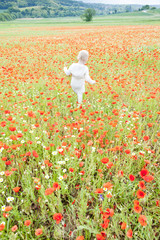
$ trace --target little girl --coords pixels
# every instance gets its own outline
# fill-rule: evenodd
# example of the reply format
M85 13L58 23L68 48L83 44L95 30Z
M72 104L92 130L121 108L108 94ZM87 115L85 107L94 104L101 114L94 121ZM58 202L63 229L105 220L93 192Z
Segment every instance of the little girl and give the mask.
M82 103L83 95L84 91L85 93L85 80L91 84L95 84L96 82L90 78L89 73L88 67L86 66L85 65L88 59L89 55L87 51L85 50L83 50L79 52L77 59L78 59L78 63L73 63L67 70L67 67L64 67L64 71L68 76L71 75L72 75L71 84L71 86L73 90L77 95L78 99L78 103L80 104Z

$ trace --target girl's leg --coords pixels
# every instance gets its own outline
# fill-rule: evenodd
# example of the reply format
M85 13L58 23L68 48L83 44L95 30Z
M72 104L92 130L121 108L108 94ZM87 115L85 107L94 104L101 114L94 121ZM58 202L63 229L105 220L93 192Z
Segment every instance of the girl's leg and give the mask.
M79 92L78 94L77 92L78 99L78 103L80 103L81 105L83 97L83 93Z

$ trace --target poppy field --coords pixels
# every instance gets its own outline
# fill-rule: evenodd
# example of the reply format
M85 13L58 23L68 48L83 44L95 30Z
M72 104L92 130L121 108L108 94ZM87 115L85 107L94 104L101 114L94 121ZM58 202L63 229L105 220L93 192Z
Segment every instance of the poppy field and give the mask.
M160 149L160 26L144 25L135 26L102 26L54 27L33 26L17 29L17 37L13 28L8 38L7 29L1 30L0 47L0 188L0 239L4 240L8 239L27 240L35 239L50 240L121 240L125 239L144 240L160 240L160 209L159 194L160 180L159 173ZM86 89L82 106L77 105L77 98L70 86L71 77L67 77L63 72L64 63L68 66L77 61L78 52L83 49L89 51L89 60L87 64L92 79L96 81L95 85L86 84ZM27 30L27 35L23 34Z

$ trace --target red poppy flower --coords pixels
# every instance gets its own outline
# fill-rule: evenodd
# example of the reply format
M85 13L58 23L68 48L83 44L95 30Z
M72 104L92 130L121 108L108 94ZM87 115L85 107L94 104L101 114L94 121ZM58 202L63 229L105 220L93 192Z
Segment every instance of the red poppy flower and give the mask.
M138 190L137 193L137 197L140 198L144 198L146 194L147 193L142 192L144 191Z
M19 138L20 138L24 135L21 133L19 133L16 135L18 139Z
M126 229L127 224L124 222L121 224L121 228L122 230Z
M16 127L9 127L9 130L12 131L16 131Z
M10 206L6 206L5 208L5 212L8 212L12 210L14 208Z
M147 169L142 169L140 173L140 175L142 178L150 173L149 172Z
M14 232L18 229L17 225L15 225L11 228L12 232Z
M138 200L134 200L134 205L139 205L139 201Z
M84 163L85 162L80 162L79 165L79 167L83 167Z
M29 117L34 118L37 116L31 111L30 111L27 113Z
M70 173L71 172L74 172L74 168L69 168Z
M109 169L113 166L113 162L108 162L107 167L107 169Z
M134 211L137 213L141 213L142 209L143 208L139 205L134 205Z
M31 221L30 220L26 220L24 223L25 226L29 226L31 223Z
M11 161L7 161L6 160L5 165L7 165L7 166L12 164L12 162Z
M39 229L36 229L35 234L37 236L41 235L43 232L41 228L37 228Z
M17 191L18 193L21 187L15 187L14 189L13 187L13 191L17 193Z
M106 227L107 229L110 221L109 219L105 219L104 223L101 224L102 228L106 229Z
M130 181L134 181L135 180L135 176L131 174L129 176Z
M10 176L13 172L8 170L6 171L5 172L5 176Z
M105 240L105 236L104 238L101 234L96 234L96 239L99 240Z
M139 188L143 189L142 190L146 189L145 182L143 181L139 181L139 185L138 183Z
M145 141L149 140L149 136L144 136L143 139Z
M56 222L58 225L61 221L63 217L61 213L55 213L53 216L53 220L56 220Z
M146 219L147 221L147 217L144 215L140 215L138 219L139 223L143 226L146 226L147 224Z
M106 219L113 216L114 214L114 210L112 209L107 208L106 210L107 211L103 213L103 219Z
M130 228L127 232L127 236L128 238L132 238L133 232Z
M78 240L84 240L84 236L79 236L75 239Z
M53 189L56 190L60 189L62 187L56 182L54 183L53 184Z
M1 127L5 127L6 126L6 122L4 121L1 122Z
M103 184L103 187L108 189L106 190L111 190L113 186L114 185L110 183L112 182L107 182Z
M107 236L105 232L103 230L100 234L104 237L106 237Z
M130 154L128 153L132 152L128 149L126 149L125 152L126 154Z
M45 190L45 195L50 195L54 192L54 188L49 188Z
M0 231L2 231L5 227L5 226L2 222L0 225Z
M31 152L28 152L24 155L28 156L31 156Z
M102 163L107 164L109 161L109 159L107 158L102 158L101 161Z
M3 217L7 218L9 215L9 214L4 212L3 215Z
M101 188L99 188L95 190L96 195L97 194L99 194L103 193L103 189Z
M33 149L32 153L35 158L38 158L39 157L38 153L34 150Z
M110 193L109 193L105 196L108 198L112 198L112 194Z
M154 180L154 177L151 175L146 175L148 176L144 176L143 178L146 182L150 182Z

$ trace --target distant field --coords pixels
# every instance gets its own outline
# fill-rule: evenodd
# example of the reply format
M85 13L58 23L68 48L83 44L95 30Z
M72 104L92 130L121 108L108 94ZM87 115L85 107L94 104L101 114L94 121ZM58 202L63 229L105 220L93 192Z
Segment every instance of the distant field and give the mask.
M71 17L59 18L31 19L33 18L27 19L18 19L13 21L7 22L0 22L0 30L3 29L23 27L25 31L25 27L39 26L93 26L107 26L134 25L160 25L160 12L159 14L157 10L156 14L142 12L128 13L112 15L102 16L98 16L94 17L93 21L88 23L84 23L80 18L81 17ZM23 35L21 34L27 35L28 33L24 31L20 31L19 33L16 32L16 36L19 35ZM9 36L10 32L7 31L6 33L2 32L0 34L1 37L4 34ZM11 33L12 36L15 33Z
M35 8L33 9L38 9L39 7L39 9L43 7L41 6L33 6L29 7L19 8L22 12L22 10L30 9Z

